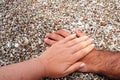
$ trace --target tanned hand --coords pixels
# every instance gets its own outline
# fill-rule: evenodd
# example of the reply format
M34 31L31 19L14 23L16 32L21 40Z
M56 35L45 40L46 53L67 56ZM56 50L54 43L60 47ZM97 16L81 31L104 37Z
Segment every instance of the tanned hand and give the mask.
M84 62L85 64L85 66L83 68L79 69L79 71L84 72L91 72L103 74L109 77L117 79L120 79L120 54L118 53L113 54L113 52L111 55L111 52L105 51L100 51L93 49L95 50L93 50L85 57L79 60L80 62ZM51 33L47 34L45 39L44 42L50 46L57 42L57 41L61 40L69 35L70 35L70 33L64 30L59 30L54 33ZM83 36L86 35L81 32L77 30L74 32L76 32L76 36L79 37Z

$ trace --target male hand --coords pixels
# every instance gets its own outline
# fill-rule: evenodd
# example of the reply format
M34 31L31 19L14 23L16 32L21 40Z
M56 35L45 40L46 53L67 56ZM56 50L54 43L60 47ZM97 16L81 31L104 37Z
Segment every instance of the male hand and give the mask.
M65 35L69 37L64 38L60 37L56 37L63 40L61 40L55 43L53 42L54 44L43 53L39 58L42 64L43 64L44 72L44 76L46 77L50 77L55 78L62 77L71 73L83 67L84 65L85 64L79 61L79 62L77 61L83 58L87 55L88 55L89 52L94 48L94 44L92 44L92 40L90 39L86 36L80 37L76 37L75 33L74 35L70 35L68 36L69 35L64 34L63 36Z

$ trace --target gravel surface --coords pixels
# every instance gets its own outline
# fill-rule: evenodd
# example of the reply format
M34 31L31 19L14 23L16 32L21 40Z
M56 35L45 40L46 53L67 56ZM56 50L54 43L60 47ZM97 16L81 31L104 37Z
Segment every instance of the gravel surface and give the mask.
M11 64L20 62L34 58L40 55L45 49L45 45L43 42L43 37L44 39L46 33L55 31L59 29L68 29L72 34L75 28L76 28L82 31L88 35L89 36L93 38L96 45L96 49L101 50L108 50L114 52L119 52L120 50L120 0L0 0L0 66L5 66ZM79 73L77 72L63 78L57 79L56 80L109 80L105 77L90 73ZM47 80L53 80L55 79L44 79Z

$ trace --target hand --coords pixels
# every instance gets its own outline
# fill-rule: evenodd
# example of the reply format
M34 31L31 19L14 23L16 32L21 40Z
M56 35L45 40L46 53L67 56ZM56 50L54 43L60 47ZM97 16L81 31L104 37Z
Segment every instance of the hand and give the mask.
M84 72L98 72L96 71L100 69L97 69L101 66L99 66L102 61L103 60L100 60L104 58L98 59L97 59L101 52L102 51L98 51L94 49L95 50L93 50L85 57L84 58L79 60L81 62L85 63L84 67L79 69L79 71ZM70 35L70 33L64 30L59 30L54 33L50 33L45 36L48 37L44 39L44 42L50 46L54 44L58 41L61 40ZM81 37L86 35L81 32L77 30L75 32L78 37Z
M56 43L57 42L65 38L70 35L72 35L67 31L63 30L59 30L53 33L47 33L46 35L46 39L45 37L44 41L49 47Z
M77 61L85 57L94 47L93 43L92 45L92 40L90 39L86 36L81 37L77 38L76 37L75 33L74 35L71 35L61 40L54 44L42 54L39 58L44 68L44 76L46 77L50 77L55 78L62 77L71 73L77 70L84 65L83 63L79 61L78 63Z
M50 46L57 42L58 41L63 39L70 35L71 35L68 31L61 29L63 30L59 30L53 33L47 33L46 35L46 39L45 37L44 41L48 46ZM74 32L76 32L76 36L79 37L85 36L86 35L81 32L77 30Z

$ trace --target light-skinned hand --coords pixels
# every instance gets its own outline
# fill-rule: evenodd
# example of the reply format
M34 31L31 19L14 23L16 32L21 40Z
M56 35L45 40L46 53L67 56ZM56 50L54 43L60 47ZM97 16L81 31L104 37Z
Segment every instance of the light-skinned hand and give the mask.
M79 69L83 66L84 66L84 63L83 63L79 61L78 63L78 59L79 60L83 58L94 48L94 44L92 44L92 39L90 39L86 36L76 38L76 36L74 33L73 35L69 35L69 36L61 40L54 44L49 48L39 57L40 61L43 66L44 70L44 77L49 77L56 78L65 76L73 72L78 70Z
M95 66L98 66L95 64L99 62L97 61L101 62L99 60L95 60L92 58L95 58L96 59L99 54L96 54L101 52L94 49L87 55L87 56L82 59L78 60L81 62L85 64L84 67L79 69L79 71L84 72L98 72L95 70L99 69ZM70 33L68 31L64 30L59 30L54 33L49 33L47 34L45 40L44 38L44 42L48 45L51 46L57 42L61 40L70 35ZM77 37L82 37L86 35L81 32L77 30L75 30L75 32ZM94 65L89 64L91 63L94 63Z

